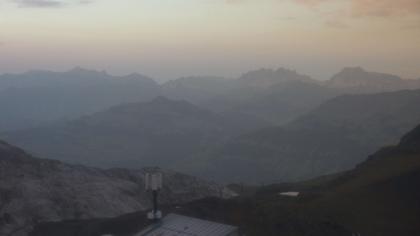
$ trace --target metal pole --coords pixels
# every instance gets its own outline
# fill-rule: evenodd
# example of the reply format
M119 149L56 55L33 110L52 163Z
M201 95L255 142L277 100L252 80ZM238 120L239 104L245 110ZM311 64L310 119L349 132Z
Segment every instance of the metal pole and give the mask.
M156 216L158 209L158 202L157 200L158 192L157 190L153 190L153 212L155 216Z

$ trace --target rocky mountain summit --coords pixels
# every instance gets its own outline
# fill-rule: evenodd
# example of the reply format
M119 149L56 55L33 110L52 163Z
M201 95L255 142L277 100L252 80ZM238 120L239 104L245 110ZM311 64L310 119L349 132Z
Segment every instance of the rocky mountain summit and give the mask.
M403 79L397 76L389 74L374 72L370 72L360 67L347 67L335 75L328 81L326 82L326 86L332 88L345 89L349 92L355 93L361 92L363 93L378 92L395 91L405 89L411 89L420 88L420 80L413 80Z

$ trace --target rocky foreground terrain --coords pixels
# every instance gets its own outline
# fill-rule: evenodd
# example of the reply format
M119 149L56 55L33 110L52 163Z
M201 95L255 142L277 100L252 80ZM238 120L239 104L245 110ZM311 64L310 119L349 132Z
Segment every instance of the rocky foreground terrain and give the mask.
M68 219L85 219L99 217L110 217L150 208L150 195L144 190L144 174L148 169L135 170L117 169L106 170L66 164L58 161L34 158L20 149L0 141L0 235L25 235L39 221L54 221ZM162 170L164 177L164 187L160 195L160 202L175 204L211 196L232 196L233 193L221 186L189 176L166 170Z

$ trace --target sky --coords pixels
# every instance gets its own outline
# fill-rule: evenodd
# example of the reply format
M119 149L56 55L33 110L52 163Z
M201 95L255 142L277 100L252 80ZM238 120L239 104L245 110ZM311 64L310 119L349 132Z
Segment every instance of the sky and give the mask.
M252 69L286 67L320 79L327 79L346 66L361 66L369 70L395 74L407 78L420 78L420 0L191 0L0 0L0 73L18 73L34 69L44 69L62 71L77 66L106 71L115 74L142 73L163 80L192 75L215 75L233 77Z

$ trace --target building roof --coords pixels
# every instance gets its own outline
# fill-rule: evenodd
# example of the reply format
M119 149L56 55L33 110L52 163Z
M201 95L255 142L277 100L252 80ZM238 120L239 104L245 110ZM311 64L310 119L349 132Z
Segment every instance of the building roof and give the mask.
M232 226L213 222L190 217L174 214L170 214L162 219L160 223L150 226L141 232L134 236L226 236L237 231L239 228Z

